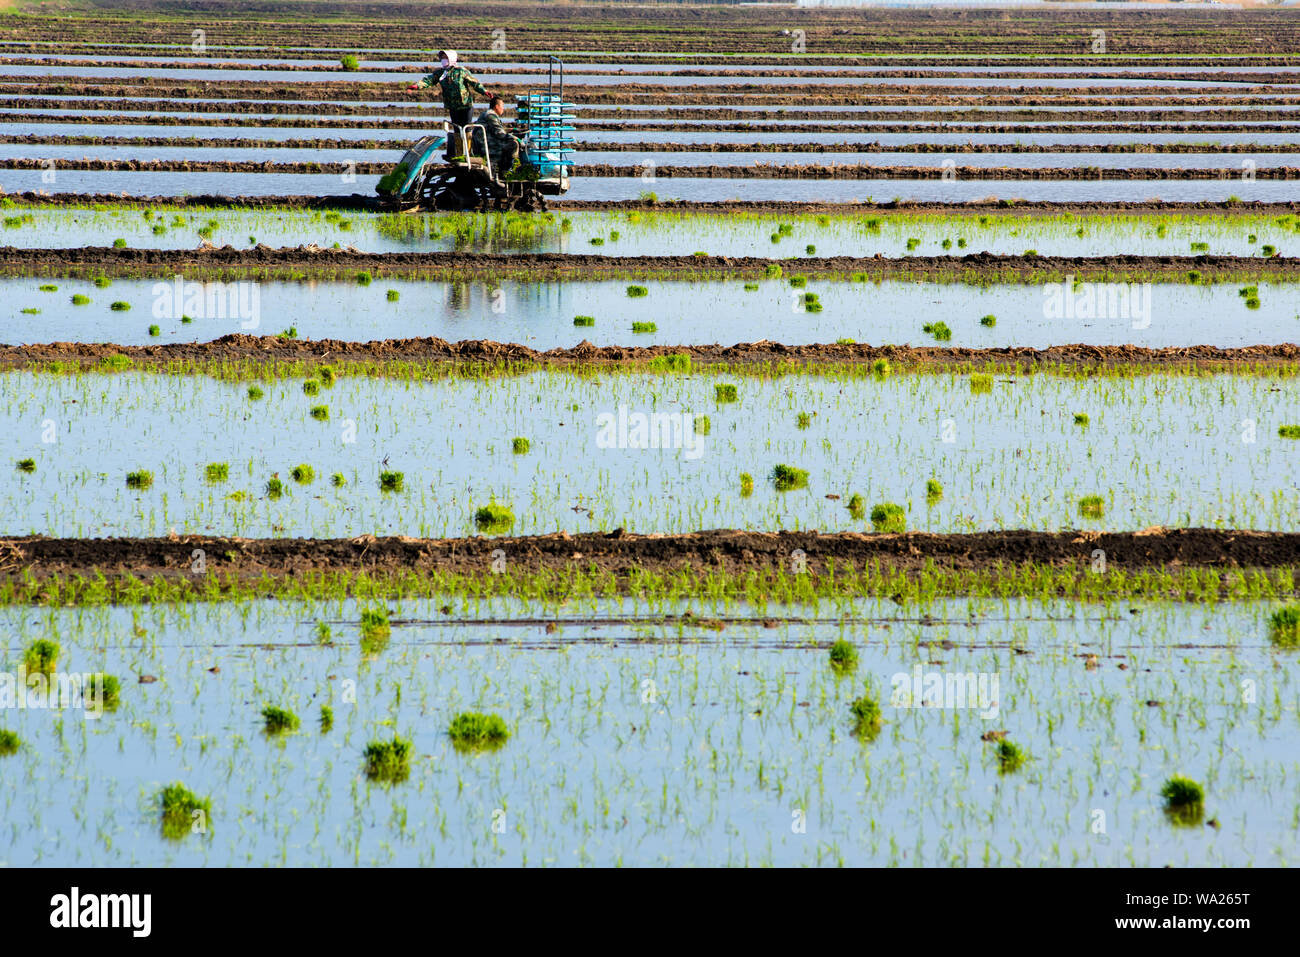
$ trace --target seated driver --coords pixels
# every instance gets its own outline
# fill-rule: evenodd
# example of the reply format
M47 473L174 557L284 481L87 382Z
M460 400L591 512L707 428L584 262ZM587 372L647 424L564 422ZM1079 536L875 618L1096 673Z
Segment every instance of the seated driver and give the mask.
M486 134L490 154L496 165L500 175L504 175L516 165L520 151L520 141L508 131L502 120L505 110L504 100L499 96L490 97L489 107L474 119L474 123L483 127ZM481 145L475 142L476 147Z

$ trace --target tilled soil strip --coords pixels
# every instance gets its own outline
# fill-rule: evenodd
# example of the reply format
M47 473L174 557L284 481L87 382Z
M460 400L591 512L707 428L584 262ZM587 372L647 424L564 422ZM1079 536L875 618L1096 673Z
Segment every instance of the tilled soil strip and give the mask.
M668 178L863 180L922 180L959 178L964 181L1105 180L1241 180L1242 169L1238 164L1215 167L1101 167L1080 165L1068 167L946 166L937 163L926 166L875 166L867 164L797 164L699 165L677 166L658 163L652 167L655 177ZM380 175L389 171L394 164L384 161L318 162L284 162L243 160L118 159L85 157L55 160L56 167L68 170L122 172L220 172L260 174L333 174ZM647 165L578 164L573 165L570 175L594 178L632 178L644 175ZM1254 168L1251 175L1258 180L1300 180L1300 166ZM38 158L0 158L0 169L33 170L49 168L50 160Z
M522 344L480 340L450 341L434 337L369 341L311 340L232 334L204 343L177 343L139 346L61 342L0 347L0 369L18 369L72 363L83 369L118 368L109 357L126 357L134 368L157 369L245 361L261 366L313 367L328 364L345 371L349 364L373 369L413 362L500 368L599 368L637 370L667 356L689 356L691 367L715 365L754 370L868 366L883 358L895 372L931 372L997 370L1027 373L1043 369L1089 372L1117 368L1176 372L1293 370L1300 359L1300 345L1286 344L1229 348L1207 345L1159 348L1074 344L1049 347L951 348L851 343L788 345L767 341L721 345L596 346L585 340L574 347L538 351Z
M255 539L192 535L161 538L80 539L28 537L0 539L0 581L56 575L160 577L194 582L193 553L201 550L210 573L247 580L322 572L400 573L413 571L487 575L499 550L504 552L512 574L546 571L598 571L624 578L634 572L711 574L789 573L792 552L803 551L809 575L874 565L913 573L932 567L947 570L991 570L1027 564L1090 568L1095 550L1104 550L1107 564L1126 571L1171 566L1230 569L1287 567L1300 563L1300 533L1210 529L1169 529L1157 527L1135 532L1048 532L1017 530L961 534L880 534L711 530L685 534L645 535L622 532L449 539L362 536L350 539Z
M1009 143L986 144L876 143L827 143L805 142L776 143L642 142L603 143L579 141L573 147L579 155L590 152L661 153L802 153L1015 154L1105 154L1128 155L1184 154L1242 154L1300 152L1300 143L1135 143L1050 145ZM249 149L383 150L406 150L410 145L410 139L360 140L329 138L291 138L281 140L237 137L139 136L73 136L33 134L11 135L0 133L0 144L58 146L151 147Z
M764 278L775 263L787 275L837 277L933 279L1037 282L1069 274L1081 278L1132 276L1187 281L1194 271L1198 280L1228 277L1300 278L1300 258L1280 257L1110 255L1094 257L1064 257L978 253L962 256L857 257L843 256L781 259L715 256L612 256L554 253L485 254L461 251L379 253L308 246L273 248L262 244L246 249L206 244L198 249L142 249L85 246L55 249L0 247L0 274L64 276L109 275L118 277L219 274L297 277L302 275L345 276L364 271L386 276L506 279L573 279L590 277L665 278Z

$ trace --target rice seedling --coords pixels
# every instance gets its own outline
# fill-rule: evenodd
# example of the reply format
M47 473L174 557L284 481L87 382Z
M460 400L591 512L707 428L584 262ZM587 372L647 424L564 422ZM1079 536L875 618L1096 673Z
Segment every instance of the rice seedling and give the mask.
M1300 647L1300 605L1287 605L1272 612L1269 619L1269 634L1270 640L1273 644L1281 647L1290 648Z
M718 403L732 403L738 401L738 393L736 385L732 384L715 384L715 401Z
M160 336L160 327L156 324L151 324L148 328L148 335L151 337L156 337Z
M1073 423L1078 426L1087 427L1090 423L1090 418L1088 413L1073 413Z
M37 673L50 674L55 670L60 652L60 647L58 643L47 639L38 639L27 648L24 653L24 664L28 673Z
M888 377L892 371L892 366L888 359L878 358L872 362L872 372L875 377L881 379Z
M782 269L778 264L770 263L765 266L764 271L766 278L773 279L781 278L782 274Z
M152 472L147 470L140 470L127 473L125 480L127 487L133 489L146 489L152 486L154 478Z
M250 385L247 389L247 397L251 400L256 401L261 399L264 395L263 390L259 387L255 385Z
M746 282L743 287L745 291L750 292L757 291L759 288L759 284L756 282Z
M329 407L325 405L315 405L310 408L309 413L312 418L319 421L326 421L330 419L330 414Z
M504 720L498 714L484 714L473 712L463 712L454 718L447 731L457 749L490 749L500 747L509 738L509 730Z
M94 277L92 281L97 288L106 288L111 285L111 279L105 276Z
M793 288L805 288L808 281L806 276L802 275L794 275L789 278L788 283Z
M630 285L626 287L626 295L630 298L638 298L648 296L648 291L647 287L639 285Z
M20 314L34 315L39 314L41 310L35 307L28 307L20 310Z
M186 315L182 315L181 320L182 324L192 324L194 320L192 316Z
M593 246L603 246L605 241L603 237L593 237L589 239L589 244Z
M1000 774L1012 773L1022 767L1027 758L1027 756L1021 747L1009 739L1003 738L997 742L995 754L998 764L998 769Z
M302 392L306 395L311 396L315 396L319 394L321 383L316 379L308 379L302 383Z
M937 479L931 478L927 480L925 490L927 505L932 506L941 500L944 494L944 489L941 483Z
M930 335L938 341L947 341L951 339L951 330L942 320L923 324L923 332Z
M882 533L903 533L906 528L906 513L902 506L895 503L881 503L873 506L870 516L875 531Z
M36 464L34 459L30 458L25 458L17 461L16 468L19 471L27 473L33 473L36 469Z
M993 379L991 375L986 373L975 373L970 376L969 383L970 391L974 394L986 394L992 391L993 383Z
M850 496L846 507L851 517L856 520L861 520L865 515L865 500L861 494L855 493Z
M635 334L648 334L657 332L657 324L651 321L634 321L631 327L631 331Z
M54 292L58 291L58 286L51 283L46 283L39 286L39 290L43 292Z
M838 670L849 670L857 666L858 660L858 654L854 645L847 640L841 639L833 644L828 655L832 667Z
M1089 495L1081 498L1078 502L1078 509L1080 514L1086 517L1094 518L1098 518L1102 516L1104 512L1104 500L1102 496L1098 495Z
M514 437L512 440L512 450L513 454L520 455L527 454L530 450L530 442L528 438L524 437Z
M105 711L115 711L120 703L120 680L112 674L95 673L88 676L84 691L84 696L87 701L98 701Z
M808 470L782 464L773 466L771 476L772 484L778 492L787 492L797 489L808 487Z
M1300 425L1290 424L1279 426L1278 431L1279 437L1289 439L1300 439Z
M298 331L295 326L291 326L277 334L277 338L286 339L294 339L298 338Z
M78 293L73 295L70 300L73 305L85 305L90 303L91 299L86 295Z
M110 304L110 309L114 311L126 311L130 310L131 306L129 302L118 300L120 301L115 301Z
M693 433L705 436L711 434L711 418L707 415L701 415L694 416L693 423Z
M205 467L205 476L207 481L212 482L223 482L227 480L229 475L229 465L225 462L208 463Z
M981 326L991 328L996 325L996 317L992 313L984 316L979 319Z
M331 484L335 487L343 487L346 483L346 479L342 472L334 472L331 477Z
M387 492L394 492L401 491L404 486L404 473L397 471L381 471L379 478L379 485L381 490Z
M1180 775L1175 775L1166 780L1159 792L1164 802L1164 809L1171 822L1177 825L1186 826L1197 824L1204 815L1204 790L1198 782Z
M0 729L0 757L13 755L20 749L22 743L18 734L8 729Z
M801 412L797 414L796 425L798 429L803 430L807 429L810 427L812 420L812 415L806 412Z
M290 472L291 477L296 483L304 485L312 483L315 478L314 468L308 464L300 464L294 466Z
M328 705L322 704L320 707L320 713L319 724L321 733L327 733L332 729L333 725L334 717L332 708Z
M921 240L916 237L909 237L906 241L906 250L910 252L916 249L920 244Z
M1264 244L1260 251L1262 256L1271 258L1277 256L1278 252L1275 246L1270 244Z
M275 735L298 730L301 720L292 711L271 705L263 707L261 714L264 720L264 729L266 734Z
M400 297L399 291L395 289L389 289L386 293L386 299L390 302L395 302L399 301Z
M690 355L683 353L672 353L652 358L646 367L649 371L658 372L672 372L687 373L691 371L692 363Z
M267 497L272 500L279 499L283 493L283 484L281 479L277 476L273 476L266 482L265 489Z
M113 248L127 248L127 242L125 238L119 238L114 239L112 244Z
M753 494L754 486L754 480L752 474L743 471L740 475L740 495L743 497L749 497Z
M816 246L813 244L809 244L805 246L805 251L807 255L811 256L816 254Z
M380 607L362 609L360 616L360 629L363 642L377 642L388 638L391 633L388 608Z
M356 274L355 279L357 285L364 286L369 286L374 279L368 271L363 271Z
M513 512L508 506L498 503L493 499L486 505L478 508L474 514L474 521L477 528L483 531L492 532L504 532L513 526L515 519Z
M163 836L177 841L189 833L202 833L206 831L207 821L212 811L212 803L210 798L200 798L182 784L177 782L165 787L161 792L158 799L162 814L161 824Z
M851 703L850 710L855 722L854 729L855 735L862 739L869 740L874 739L879 732L883 723L882 713L878 702L868 688L866 692Z
M573 318L573 325L576 327L592 327L595 323L595 319L593 316L583 315L578 315Z
M316 626L316 635L317 643L323 645L328 645L332 644L332 630L330 625L323 621L319 621Z
M1208 243L1204 242L1192 241L1190 244L1190 248L1193 253L1200 252L1207 252L1209 248Z
M390 741L377 740L369 743L364 751L365 770L367 777L376 781L395 783L407 780L410 772L410 759L413 748L411 741L396 736Z

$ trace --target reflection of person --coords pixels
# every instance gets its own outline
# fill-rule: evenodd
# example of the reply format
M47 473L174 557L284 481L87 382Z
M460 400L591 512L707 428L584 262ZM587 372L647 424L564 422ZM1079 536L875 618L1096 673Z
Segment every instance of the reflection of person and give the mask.
M505 111L504 100L499 96L492 96L488 107L473 121L484 128L491 157L495 160L499 173L504 174L514 167L518 159L520 148L519 140L507 130L501 118Z
M458 57L455 50L439 50L441 69L408 86L408 91L427 89L436 84L440 86L443 101L454 125L463 126L469 124L473 103L473 90L487 97L492 96L479 80L465 68L457 64Z

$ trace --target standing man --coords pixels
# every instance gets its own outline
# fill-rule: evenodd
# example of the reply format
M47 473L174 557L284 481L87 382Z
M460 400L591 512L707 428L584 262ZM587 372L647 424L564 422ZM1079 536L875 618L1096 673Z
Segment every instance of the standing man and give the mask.
M453 124L459 127L469 124L473 103L473 90L486 97L492 96L476 77L464 67L457 65L457 54L455 50L439 50L438 54L441 69L408 86L408 92L426 89L436 84L440 86L443 102L450 115Z

